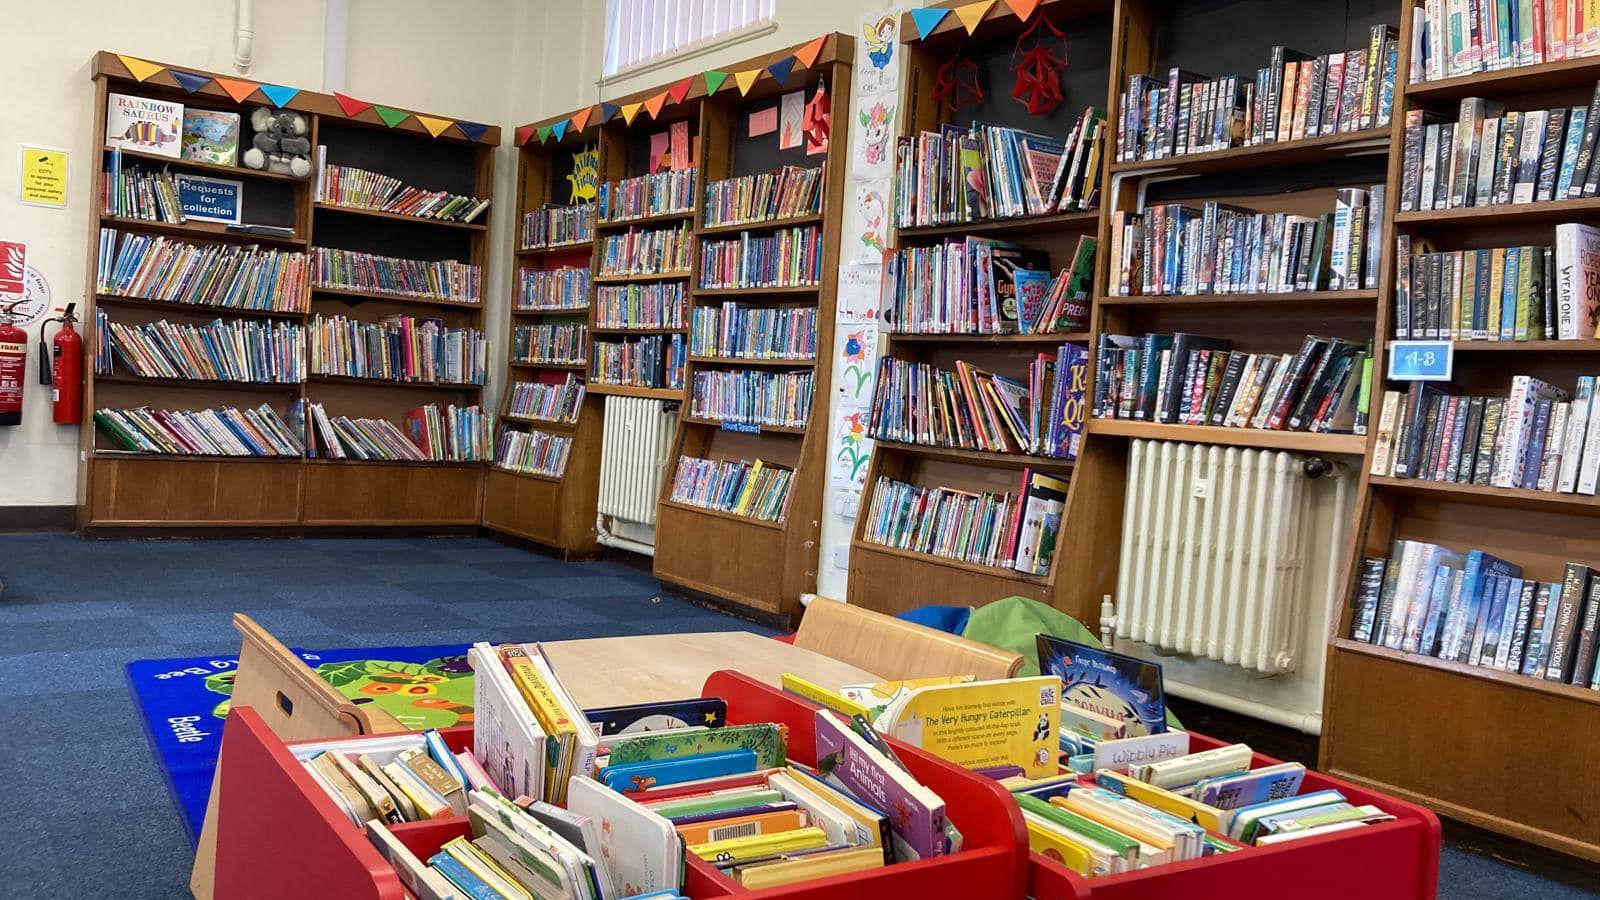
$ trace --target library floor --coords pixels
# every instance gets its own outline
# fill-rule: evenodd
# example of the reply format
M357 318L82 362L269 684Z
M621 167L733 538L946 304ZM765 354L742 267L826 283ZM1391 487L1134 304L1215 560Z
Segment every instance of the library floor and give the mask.
M571 564L486 540L466 538L249 541L82 542L69 535L0 535L0 784L8 785L10 814L0 817L0 846L10 847L1 895L47 900L84 897L173 898L185 896L192 849L151 753L124 681L123 666L133 659L237 652L238 640L229 620L235 610L247 612L292 647L323 648L564 639L655 632L764 629L668 595L647 572L614 562ZM1558 872L1550 878L1450 845L1443 853L1440 896L1449 900L1549 900L1597 896L1593 873Z

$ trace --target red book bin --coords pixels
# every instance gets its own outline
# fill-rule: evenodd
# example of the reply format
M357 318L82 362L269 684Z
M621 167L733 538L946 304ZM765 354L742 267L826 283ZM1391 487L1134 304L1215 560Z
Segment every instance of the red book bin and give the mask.
M688 857L683 894L696 899L736 895L751 898L837 898L841 900L961 900L1032 897L1045 900L1279 900L1287 894L1303 900L1432 900L1436 890L1440 825L1431 811L1309 772L1303 790L1339 789L1352 803L1377 805L1396 817L1395 821L1269 847L1249 847L1227 855L1088 880L1040 854L1028 854L1025 828L1018 807L996 782L891 739L911 773L945 799L949 816L965 837L959 854L751 892L693 856ZM355 825L349 822L253 710L242 706L229 713L222 750L224 798L219 817L215 897L221 900L294 897L351 900L404 900L408 895L394 872ZM728 723L781 722L790 727L790 756L803 763L814 764L814 705L737 673L717 672L708 679L701 694L728 701ZM392 825L393 833L424 860L451 838L469 834L465 818ZM465 727L442 730L446 742L457 751L471 747L472 730ZM1194 751L1220 746L1222 742L1192 734ZM1253 768L1277 763L1257 753Z

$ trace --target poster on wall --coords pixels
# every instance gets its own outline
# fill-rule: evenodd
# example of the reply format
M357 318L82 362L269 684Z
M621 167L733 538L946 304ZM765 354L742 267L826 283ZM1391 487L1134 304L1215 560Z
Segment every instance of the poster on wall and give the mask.
M886 179L867 181L857 181L855 185L855 204L851 211L851 221L847 234L848 245L844 257L851 262L865 264L881 264L883 252L888 246L887 230L889 223L888 208L890 192L890 182Z
M901 12L897 11L869 14L862 20L861 31L867 64L857 67L858 91L860 95L873 95L898 92L899 53L898 48L898 22Z
M892 158L894 154L894 124L896 116L895 98L880 95L858 97L855 124L857 128L851 174L857 180L873 180L888 179L892 172Z
M21 145L20 153L19 201L25 204L50 208L65 208L67 201L67 174L68 152L63 149L29 145Z
M841 323L871 322L878 319L880 307L881 264L875 261L870 263L851 262L841 265L838 284L836 320Z
M838 392L838 402L848 406L865 406L870 404L877 363L878 328L875 322L862 322L843 329L835 369L834 383Z

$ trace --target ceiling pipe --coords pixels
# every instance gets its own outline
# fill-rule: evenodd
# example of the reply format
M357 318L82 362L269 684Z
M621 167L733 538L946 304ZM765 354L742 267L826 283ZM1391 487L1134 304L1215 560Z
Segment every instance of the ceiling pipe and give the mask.
M249 74L253 61L253 44L255 33L253 26L253 0L236 0L236 30L234 42L234 68L237 74Z

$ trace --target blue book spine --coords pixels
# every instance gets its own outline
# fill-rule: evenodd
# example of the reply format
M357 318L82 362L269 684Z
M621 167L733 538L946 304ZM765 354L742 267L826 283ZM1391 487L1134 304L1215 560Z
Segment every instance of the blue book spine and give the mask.
M1432 585L1431 596L1427 615L1424 621L1416 651L1431 656L1436 653L1440 628L1451 599L1453 586L1461 578L1461 569L1454 567L1441 566L1436 570Z
M447 853L441 851L429 860L429 864L448 880L452 884L463 891L473 900L505 900L495 890L475 875L462 864Z
M1574 177L1576 161L1582 142L1588 110L1587 106L1576 106L1571 109L1565 144L1561 154L1562 161L1559 173L1555 195L1556 198L1567 198Z
M1518 285L1520 278L1521 254L1519 248L1507 248L1501 304L1501 318L1498 324L1500 340L1513 340L1515 335L1516 310L1518 301Z

